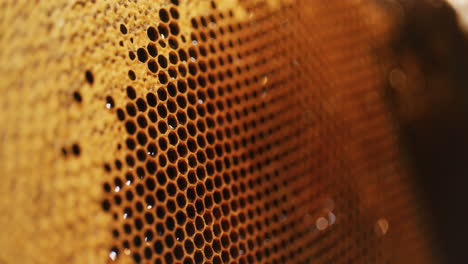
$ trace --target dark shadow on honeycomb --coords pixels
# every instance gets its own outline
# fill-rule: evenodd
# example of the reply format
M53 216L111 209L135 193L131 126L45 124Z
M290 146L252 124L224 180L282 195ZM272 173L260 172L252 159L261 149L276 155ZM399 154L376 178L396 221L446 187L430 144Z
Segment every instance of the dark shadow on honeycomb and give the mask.
M468 80L467 76L468 62L468 43L465 35L457 24L456 15L452 8L436 1L400 1L406 14L401 22L400 29L393 43L393 47L400 67L408 76L406 88L409 92L399 93L389 89L387 94L392 95L391 106L394 110L402 135L404 148L407 150L417 185L427 209L427 220L433 223L437 241L446 259L446 263L468 263L465 243L468 233L467 189L468 185ZM412 76L419 76L411 80Z

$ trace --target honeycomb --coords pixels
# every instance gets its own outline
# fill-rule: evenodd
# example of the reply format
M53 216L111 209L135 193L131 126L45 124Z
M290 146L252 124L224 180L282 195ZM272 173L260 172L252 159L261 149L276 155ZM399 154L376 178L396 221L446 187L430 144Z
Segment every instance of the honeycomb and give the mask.
M1 0L0 5L0 87L1 97L0 198L0 264L25 263L313 263L436 263L437 256L422 208L410 177L411 172L398 136L398 125L386 100L385 87L399 88L408 80L389 47L396 18L403 10L396 2L383 7L379 1L234 0L220 1L192 0L99 0L15 1Z

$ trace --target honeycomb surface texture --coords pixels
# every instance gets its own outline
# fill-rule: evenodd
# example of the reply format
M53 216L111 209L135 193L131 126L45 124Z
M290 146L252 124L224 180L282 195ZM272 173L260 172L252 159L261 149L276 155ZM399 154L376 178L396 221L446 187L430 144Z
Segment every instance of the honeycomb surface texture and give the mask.
M329 263L433 263L432 248L424 219L401 152L394 122L382 90L390 75L397 85L401 72L391 70L393 63L385 46L392 26L392 17L373 1L299 1L105 0L9 1L0 1L0 106L0 178L0 264L31 263Z

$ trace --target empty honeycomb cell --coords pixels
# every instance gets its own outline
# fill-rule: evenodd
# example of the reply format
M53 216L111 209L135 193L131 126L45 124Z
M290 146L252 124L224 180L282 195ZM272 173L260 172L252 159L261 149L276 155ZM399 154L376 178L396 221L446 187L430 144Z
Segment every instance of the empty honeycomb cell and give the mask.
M71 148L72 152L75 156L79 156L81 153L81 149L80 145L75 143L76 144L73 144Z
M127 34L128 31L126 26L124 24L120 24L120 30L122 34Z
M171 7L170 10L171 17L174 19L179 19L179 13L177 9L173 7Z
M182 49L179 49L178 52L178 54L180 61L185 62L188 60L188 56L186 51Z
M170 32L171 34L176 36L178 35L180 31L179 32L179 27L177 23L175 22L171 22L169 25Z
M82 98L81 94L77 91L76 91L74 92L73 93L73 97L76 102L80 103L82 102Z
M164 39L168 38L169 34L169 32L168 27L164 24L159 24L157 30L161 38Z
M141 112L145 112L147 109L147 105L144 99L140 98L139 97L136 101L136 105L137 105L139 111Z
M115 105L114 99L110 96L107 96L106 99L106 108L108 108L109 109L114 107Z
M186 69L185 65L182 64L177 67L180 75L183 77L187 76L187 67Z
M94 83L94 77L93 73L89 70L88 69L85 73L85 78L87 82L91 85Z
M137 56L139 61L143 63L145 63L147 61L148 57L148 53L145 49L141 48L140 47L137 51Z
M147 28L147 34L148 38L152 41L156 41L158 38L158 33L156 29L152 26Z
M168 78L166 72L162 71L159 71L158 75L158 79L161 84L165 84L168 83Z
M131 80L135 80L136 78L135 72L133 70L129 70L128 72L128 76L130 79Z
M176 38L172 37L171 36L168 40L169 47L173 50L177 50L179 48L179 44Z
M170 18L169 15L168 11L165 9L160 9L159 12L159 17L162 22L168 22Z
M157 73L158 71L158 66L156 61L152 59L150 59L147 64L148 69L153 73Z
M156 45L153 43L149 43L147 46L147 51L151 57L156 57L158 53L158 51Z
M137 122L139 127L142 128L146 128L148 125L148 123L146 119L143 115L141 115L137 117Z
M178 74L176 69L174 67L170 67L168 70L168 72L169 76L173 79L176 79Z
M163 68L167 68L168 64L166 57L162 55L159 55L158 58L158 62L159 66L161 66Z

